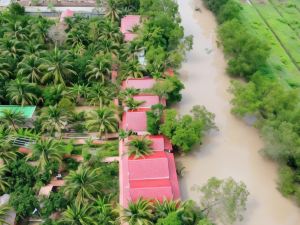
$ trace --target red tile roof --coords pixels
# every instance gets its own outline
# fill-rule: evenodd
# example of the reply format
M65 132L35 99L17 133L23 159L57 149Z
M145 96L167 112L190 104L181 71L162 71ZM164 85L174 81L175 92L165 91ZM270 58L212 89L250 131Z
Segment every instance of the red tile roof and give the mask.
M160 99L159 96L155 95L140 94L140 95L133 96L133 98L134 100L144 102L144 103L140 105L140 107L147 108L151 108L151 106L155 105L160 103Z
M147 109L143 110L139 110L129 111L123 113L121 126L123 130L131 130L137 132L146 132L147 130L147 117L146 113Z
M128 42L128 41L132 41L136 36L137 35L131 32L134 26L139 25L140 23L140 16L136 15L127 15L121 19L121 27L120 29L124 36L124 40Z
M141 89L141 90L145 89L149 89L153 87L153 86L156 81L152 78L140 78L136 79L132 78L130 78L124 81L123 80L122 87L123 89L130 88Z
M120 161L120 204L125 207L127 207L129 201L134 201L141 197L147 199L156 199L161 201L164 199L179 199L180 195L174 158L172 153L162 152L164 151L157 152L139 159L135 159L126 155L127 147L125 143L129 140L120 141L120 155L122 155L122 159ZM148 136L152 139L156 139L156 136ZM163 138L161 135L158 139Z
M66 17L73 17L74 13L72 10L69 9L65 10L65 11L61 13L60 20L60 22L63 22Z

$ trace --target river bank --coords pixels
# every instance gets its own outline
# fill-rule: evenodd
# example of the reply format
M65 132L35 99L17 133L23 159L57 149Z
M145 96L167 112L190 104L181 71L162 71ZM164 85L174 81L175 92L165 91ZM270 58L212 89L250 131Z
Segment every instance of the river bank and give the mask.
M231 97L228 91L230 84L230 77L225 73L226 65L222 51L217 48L216 37L216 31L217 25L213 16L207 9L205 9L199 0L178 0L179 8L186 35L194 35L194 46L192 51L188 53L187 60L180 71L182 80L185 86L183 93L183 98L178 107L180 114L189 112L193 105L203 105L210 111L216 115L216 123L220 130L211 132L206 139L203 146L197 147L194 152L187 156L181 157L177 160L185 167L185 176L180 180L181 191L183 199L191 198L197 201L197 194L191 191L191 187L195 184L203 185L210 177L226 178L230 176L239 181L243 181L247 186L250 193L247 210L244 221L238 224L249 225L295 225L300 224L300 209L289 200L283 197L276 189L277 169L275 164L265 159L260 155L259 150L264 146L257 130L249 125L233 116L230 112L230 101ZM200 11L195 11L196 6L200 8Z

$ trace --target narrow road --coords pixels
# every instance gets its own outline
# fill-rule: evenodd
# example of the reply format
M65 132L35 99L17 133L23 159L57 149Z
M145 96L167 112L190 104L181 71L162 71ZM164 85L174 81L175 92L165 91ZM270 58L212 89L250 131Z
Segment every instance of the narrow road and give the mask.
M178 107L179 113L187 113L191 109L193 105L204 105L210 111L216 114L216 123L220 130L209 134L202 146L196 148L194 152L185 157L181 157L177 160L185 167L185 175L180 181L181 190L183 199L193 199L198 202L198 194L191 191L191 187L195 184L204 184L210 177L214 176L220 178L232 177L238 181L243 181L247 186L250 193L247 209L244 220L235 225L300 225L300 209L291 201L283 197L276 189L277 169L275 164L265 159L260 155L259 150L264 146L257 130L249 125L233 116L230 112L230 101L231 97L228 91L230 84L230 78L225 73L226 63L222 51L217 48L216 39L216 23L212 14L202 6L201 0L178 0L179 8L186 35L194 35L194 48L187 56L187 60L183 65L181 72L181 76L186 88L183 93L183 98ZM194 10L196 6L201 8L200 13Z

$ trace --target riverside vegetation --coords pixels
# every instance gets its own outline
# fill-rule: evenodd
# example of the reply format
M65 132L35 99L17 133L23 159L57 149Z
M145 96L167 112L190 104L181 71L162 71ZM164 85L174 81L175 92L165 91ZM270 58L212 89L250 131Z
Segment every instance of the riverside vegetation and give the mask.
M249 11L255 14L256 6L262 14L253 18L269 16L262 12L268 3L257 4L254 0L254 5L242 4L238 1L230 0L216 1L218 0L204 0L206 5L216 16L219 23L219 37L228 60L228 73L233 76L245 78L247 82L233 81L231 91L234 95L232 102L233 107L232 112L236 115L242 117L250 115L255 116L257 120L256 125L260 130L265 142L265 146L262 152L267 156L277 161L280 165L279 172L278 188L284 196L291 196L300 204L300 182L299 178L300 166L300 158L299 151L300 147L299 124L300 107L299 103L300 99L299 90L297 82L292 82L288 79L282 79L280 69L277 65L274 60L276 53L275 49L279 49L277 42L273 42L269 35L256 35L258 31L266 33L264 18L260 18L260 23L251 24L245 17L245 13L250 16ZM277 28L276 24L272 23L271 27L277 32L283 31ZM293 81L297 80L299 75L297 71L291 75L296 77ZM282 62L290 66L291 60ZM286 46L286 51L291 51L295 50ZM278 11L284 10L277 4ZM295 44L299 44L299 41L295 39ZM287 66L281 69L288 69L291 67ZM291 3L291 8L297 7ZM287 32L281 35L287 36ZM278 1L269 1L274 3ZM288 22L286 25L291 26Z
M231 223L240 218L248 193L243 184L228 180L213 179L198 189L203 195L203 205L199 208L193 201L181 202L152 202L141 199L124 209L117 207L118 191L118 163L107 164L101 161L105 157L118 155L118 141L107 141L103 144L95 144L91 138L79 145L74 141L65 138L70 131L79 134L96 133L99 139L105 140L109 133L120 132L120 138L130 135L118 130L119 116L122 112L119 107L112 104L113 99L126 100L128 107L134 109L140 104L130 98L140 90L120 90L120 83L127 78L139 78L147 76L157 79L157 84L149 92L166 98L170 104L180 101L181 97L180 92L184 87L177 75L169 78L165 72L168 68L178 69L185 56L185 52L192 48L192 37L184 37L177 5L173 0L106 0L105 5L106 15L102 17L88 18L77 16L66 19L65 24L39 16L28 16L19 4L13 3L0 14L0 82L2 87L0 91L0 104L5 105L37 105L36 115L31 119L26 119L21 112L5 109L0 116L0 166L0 195L7 193L11 195L9 206L0 206L0 223L4 219L10 207L17 211L17 223L26 223L30 217L41 219L45 225L66 224L90 225L95 224L119 224L121 219L128 221L130 225L141 224L185 224L212 225L216 215ZM212 114L202 107L195 106L191 115L178 116L175 110L154 106L148 115L148 128L150 133L161 133L169 137L179 151L189 152L193 145L201 143L206 130L215 127ZM125 43L119 29L121 17L128 14L140 14L143 18L143 25L134 29L138 37L130 43ZM57 173L62 173L65 182L64 186L53 191L47 199L37 195L40 188L48 184ZM14 141L26 137L31 141L26 147L31 150L29 154L20 152ZM141 144L142 140L136 140L131 146L133 155L141 149L147 154L149 143ZM141 49L145 50L147 63L145 67L140 64L136 55ZM227 185L239 189L242 195L231 195L225 192ZM111 81L112 70L117 70L119 74L115 83ZM78 155L82 157L82 161L76 162L71 156ZM215 203L216 198L225 195L224 201ZM229 211L226 201L232 203ZM83 113L79 107L87 109ZM120 217L120 211L124 217Z

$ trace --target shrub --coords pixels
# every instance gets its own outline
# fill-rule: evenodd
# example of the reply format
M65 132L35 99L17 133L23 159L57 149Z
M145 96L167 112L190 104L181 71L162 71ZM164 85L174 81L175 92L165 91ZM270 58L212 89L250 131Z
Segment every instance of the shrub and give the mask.
M39 207L39 204L34 192L33 191L29 186L21 186L23 187L19 187L15 192L11 193L11 197L9 202L10 204L15 210L17 214L17 220L21 218L27 217L33 213L34 209Z
M278 187L279 191L285 196L287 196L295 193L295 187L294 183L295 177L294 173L291 168L285 166L281 168L280 168L279 172L279 176Z
M151 110L146 112L147 116L147 130L150 134L155 135L157 135L159 132L159 130L161 118L163 111L163 105L159 104L155 105L154 104L151 108Z
M58 106L59 108L69 112L72 112L75 108L75 104L70 100L66 98L63 98L59 101Z

